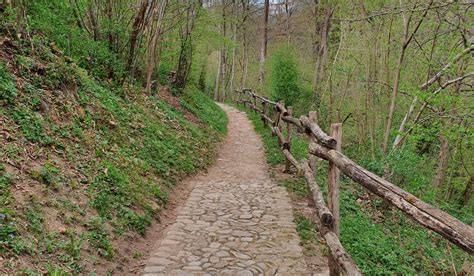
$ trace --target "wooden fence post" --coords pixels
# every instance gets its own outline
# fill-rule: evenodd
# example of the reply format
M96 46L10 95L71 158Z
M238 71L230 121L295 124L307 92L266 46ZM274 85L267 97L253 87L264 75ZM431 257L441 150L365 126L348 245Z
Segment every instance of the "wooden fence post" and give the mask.
M247 95L247 103L249 106L249 108L252 108L252 95L250 95L250 91L246 90L248 91L245 91Z
M278 117L276 123L277 121L277 126L280 130L281 132L282 130L282 122L281 118L283 114L279 112L278 113ZM285 102L284 101L280 101L281 105L284 106L285 106Z
M287 123L287 134L286 141L288 146L287 147L288 150L291 154L291 141L292 137L291 132L292 126L288 121ZM291 163L287 158L285 168L285 172L289 173L291 170ZM292 108L290 105L288 108L287 106L288 116L292 116Z
M340 203L339 199L340 189L340 170L331 162L329 162L328 175L328 207L333 215L334 221L334 228L333 230L339 239L340 233ZM341 151L342 127L342 123L335 123L331 125L330 135L337 141L336 150ZM339 268L333 258L330 255L329 260L330 275L340 275Z
M262 111L264 115L264 116L268 116L267 105L267 104L263 99L262 101ZM266 117L263 117L264 128L265 127L269 126L268 125L268 121L267 123Z
M317 157L314 155L309 153L308 155L309 165L313 172L313 176L316 177L317 171L317 163L316 165ZM310 123L316 123L317 121L317 112L315 111L310 111L309 114L309 119ZM315 135L311 133L310 135L309 142L311 143L315 143L316 141Z

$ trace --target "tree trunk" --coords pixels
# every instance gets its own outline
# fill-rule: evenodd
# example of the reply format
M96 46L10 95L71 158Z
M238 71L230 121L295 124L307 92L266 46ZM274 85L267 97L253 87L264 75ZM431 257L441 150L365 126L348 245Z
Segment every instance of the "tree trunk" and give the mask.
M313 96L316 101L319 97L319 93L318 88L319 77L317 68L319 67L319 61L318 56L319 50L319 46L321 42L316 38L320 37L320 32L321 26L319 18L320 2L319 0L314 0L314 6L313 17L315 18L314 22L313 45L313 54L315 63L314 64L314 71L312 88L313 90ZM316 107L320 107L318 102Z
M100 40L101 36L100 34L100 30L98 18L98 14L96 4L98 4L94 1L90 1L89 5L88 6L88 14L89 22L91 27L93 38L96 41Z
M230 90L231 95L234 95L234 87L235 69L236 52L237 46L236 48L237 42L237 26L238 25L234 24L233 29L233 44L232 57L231 70L230 83L230 87L229 92Z
M389 141L391 128L394 114L396 106L396 101L399 90L400 75L406 48L405 44L403 44L400 50L400 52L396 67L394 80L392 92L390 100L389 112L388 115L384 135L382 147L383 152L385 153L387 152L387 148Z
M219 101L220 84L221 80L220 81L221 75L221 71L222 63L221 58L222 58L219 54L219 64L217 69L216 80L214 94L214 101Z
M108 47L110 52L114 52L114 41L112 29L113 23L113 0L107 0L107 8L108 28L107 32L108 42ZM109 60L108 69L108 77L109 79L113 79L114 75L114 69L111 62Z
M162 0L159 4L157 9L154 14L155 20L154 32L152 31L152 36L148 48L147 66L146 73L146 91L149 95L151 92L153 71L154 71L157 58L156 55L156 50L158 42L161 37L163 20L165 13L168 1L166 0Z
M466 185L466 187L463 193L463 197L462 200L461 205L464 206L468 205L474 194L474 177L471 175ZM473 221L473 225L474 227L474 223Z
M227 48L224 42L223 43L222 47L221 45L220 56L220 76L219 78L221 87L219 89L220 93L218 93L218 101L222 103L225 99L226 95L226 86L227 64ZM226 9L226 2L227 1L223 0L221 1L222 9L222 19L221 26L220 24L221 29L220 29L222 37L225 39L227 34Z
M400 143L402 139L400 135L404 132L406 123L413 113L415 107L418 100L419 99L415 96L413 99L411 104L410 105L409 109L405 115L400 126L392 147L392 149L395 149Z
M396 106L396 101L399 90L400 76L406 50L422 23L428 12L428 8L432 6L433 0L431 0L427 8L422 15L421 19L417 23L410 35L409 33L409 29L412 13L408 16L404 13L402 13L403 18L404 30L403 42L401 46L395 74L393 88L390 100L389 112L388 114L382 147L383 152L387 154L388 144L390 139L390 135L391 129L393 122L393 118Z
M284 4L285 8L286 19L285 20L285 26L287 39L287 43L290 44L291 40L291 32L290 23L291 11L290 4L289 0L285 0Z
M328 38L330 30L333 11L330 5L328 4L325 10L325 17L322 29L320 33L320 40L317 51L317 57L315 67L315 76L313 81L314 83L314 89L315 97L321 97L317 91L320 89L319 83L321 78L321 72L325 67L328 55Z
M269 8L270 2L269 0L265 0L264 3L264 11L263 22L262 31L261 44L259 66L259 85L262 90L265 76L265 67L264 69L267 52L268 32L268 26Z
M195 7L198 3L190 0L185 8L185 20L181 23L179 35L180 35L180 54L179 56L175 79L173 83L176 87L182 89L186 86L189 73L191 67L193 50L192 52L192 32L194 28L196 15Z
M432 182L432 187L435 189L439 188L442 184L444 182L445 176L446 171L448 167L449 153L449 146L447 138L441 133L440 134L439 138L440 142L440 149L438 157L437 167L436 171L436 175L433 181Z
M144 24L145 14L147 10L149 4L149 0L142 0L140 7L135 17L134 22L132 27L132 31L130 35L130 39L129 41L130 45L127 62L126 67L126 71L130 74L131 72L132 74L135 55L136 48L138 40L138 37L142 29Z

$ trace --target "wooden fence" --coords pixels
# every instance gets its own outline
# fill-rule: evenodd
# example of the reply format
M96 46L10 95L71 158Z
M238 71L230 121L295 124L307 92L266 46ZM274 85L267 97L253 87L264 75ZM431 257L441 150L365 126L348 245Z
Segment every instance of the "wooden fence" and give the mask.
M277 137L281 149L286 159L286 170L293 166L303 175L307 182L316 211L316 218L319 222L320 232L325 240L330 252L328 260L331 275L337 275L341 273L349 275L361 275L360 270L343 247L339 239L340 228L339 209L339 181L341 172L374 194L380 197L426 228L437 233L470 254L474 256L474 228L465 224L456 218L426 203L395 185L358 165L341 152L342 123L331 124L331 135L326 134L317 123L317 113L313 111L309 113L309 116L293 117L291 107L286 107L283 102L275 102L256 94L249 89L236 90L236 102L245 106L259 113L265 126L270 126L273 135ZM291 152L291 140L293 128L306 133L309 139L308 160L297 161ZM328 180L328 199L326 204L318 185L315 180L316 170L316 157L329 161ZM287 129L286 138L282 129L285 124Z

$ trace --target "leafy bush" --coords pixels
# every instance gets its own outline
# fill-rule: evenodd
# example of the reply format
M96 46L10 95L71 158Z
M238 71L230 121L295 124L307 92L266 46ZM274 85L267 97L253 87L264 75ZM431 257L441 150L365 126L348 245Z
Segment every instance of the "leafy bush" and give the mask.
M297 67L297 62L295 56L293 55L290 47L283 47L276 51L272 57L271 62L271 70L270 79L271 95L274 100L278 101L283 100L287 106L291 106L296 103L300 90L299 83L299 75Z

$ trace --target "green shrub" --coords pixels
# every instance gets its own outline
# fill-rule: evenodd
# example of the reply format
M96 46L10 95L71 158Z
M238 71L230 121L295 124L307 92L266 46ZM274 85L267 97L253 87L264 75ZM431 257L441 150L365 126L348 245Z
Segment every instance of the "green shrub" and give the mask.
M101 170L102 172L96 177L90 187L93 197L91 204L98 212L101 217L107 219L111 219L114 211L121 206L128 206L134 202L134 199L130 196L132 193L128 176L111 164L107 162Z
M87 223L87 227L89 231L87 235L88 240L91 245L99 250L99 254L110 260L114 256L114 251L111 245L109 240L109 236L103 220L99 217L92 217Z
M0 229L0 253L3 257L7 250L11 250L15 254L19 255L23 253L29 252L30 249L20 236L13 222L2 222ZM1 212L4 213L4 210L0 209Z
M41 144L48 145L52 144L53 140L45 133L42 121L37 114L27 108L19 107L14 109L11 116L15 122L19 125L26 139L35 142L40 142Z
M32 171L30 174L32 178L40 182L53 189L54 190L58 190L60 187L61 178L59 174L60 170L56 167L50 163L46 163L39 171Z
M283 100L287 106L291 106L296 103L300 91L299 82L299 76L296 58L295 58L290 47L284 47L277 50L272 57L271 64L270 85L272 98L277 101Z
M6 206L10 204L13 200L10 193L10 189L12 181L12 176L4 172L4 167L0 163L0 206Z

